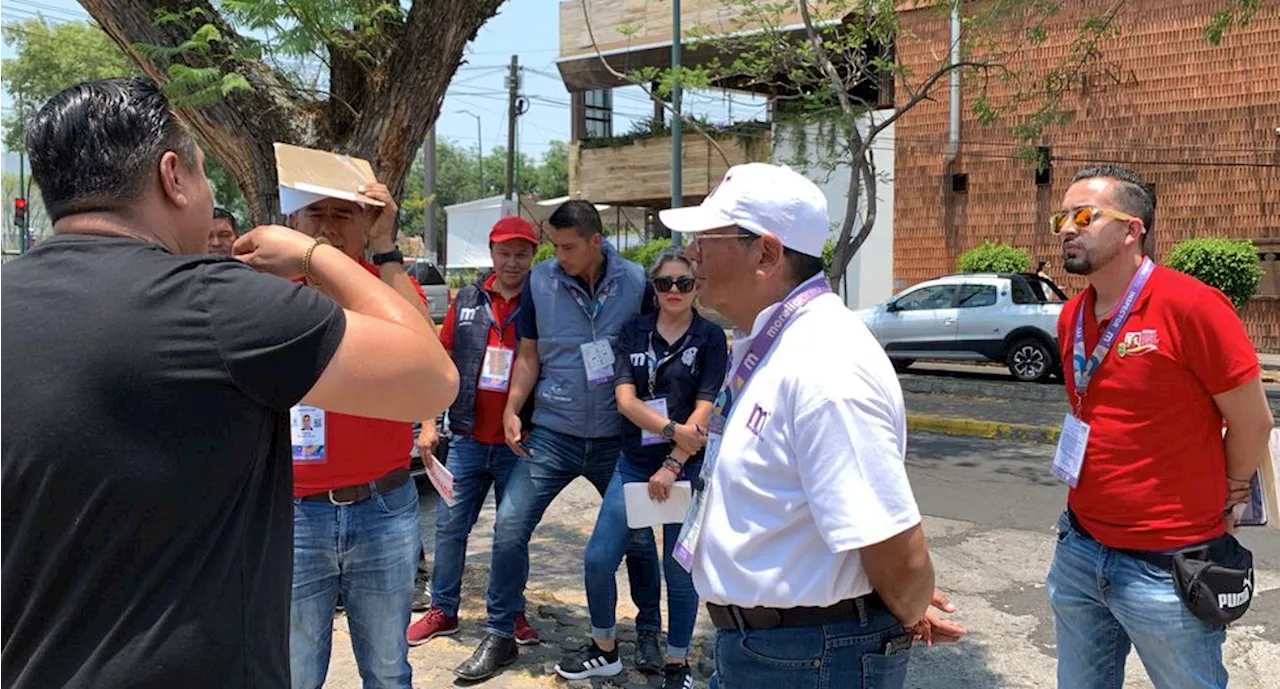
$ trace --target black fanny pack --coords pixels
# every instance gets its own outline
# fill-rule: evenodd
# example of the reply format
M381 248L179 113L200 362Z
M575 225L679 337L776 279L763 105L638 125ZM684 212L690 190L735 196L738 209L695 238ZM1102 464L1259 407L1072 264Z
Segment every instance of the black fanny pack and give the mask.
M1112 549L1172 572L1176 591L1186 607L1198 618L1212 626L1224 626L1244 615L1252 601L1254 585L1253 562L1252 553L1230 534L1224 535L1203 543L1171 552ZM1072 528L1084 537L1096 541L1080 524L1073 513L1068 509L1068 517Z
M1252 601L1254 585L1253 562L1252 553L1230 534L1225 534L1203 545L1178 551L1172 554L1172 572L1179 596L1187 607L1195 616L1211 625L1224 626L1244 615Z

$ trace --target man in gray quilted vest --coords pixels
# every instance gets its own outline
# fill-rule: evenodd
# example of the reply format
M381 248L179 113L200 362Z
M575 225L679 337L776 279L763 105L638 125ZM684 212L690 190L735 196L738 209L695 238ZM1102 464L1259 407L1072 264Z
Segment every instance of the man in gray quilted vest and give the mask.
M524 605L523 594L529 572L529 541L547 506L575 477L586 477L602 495L611 479L620 450L621 420L613 390L613 350L621 328L638 314L651 309L656 301L642 268L622 257L603 237L601 219L593 204L575 199L561 205L549 219L557 257L534 266L521 298L517 320L519 347L513 369L503 421L506 445L520 458L512 472L498 510L487 599L487 634L472 656L453 671L462 679L472 681L489 678L517 659L516 620ZM637 665L663 662L658 643L660 616L659 563L651 531L644 531L630 544L627 560L637 614ZM519 413L532 393L534 402L532 430L526 429ZM655 585L634 585L642 580ZM637 576L648 568L648 577Z

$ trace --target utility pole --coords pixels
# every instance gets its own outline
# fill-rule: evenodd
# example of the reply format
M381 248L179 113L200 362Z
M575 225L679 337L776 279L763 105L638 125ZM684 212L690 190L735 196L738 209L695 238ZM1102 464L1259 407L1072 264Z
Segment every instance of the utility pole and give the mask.
M425 222L426 247L429 256L436 264L440 265L440 248L437 224L435 199L436 179L436 128L434 122L429 129L423 148L424 162L424 197L429 202L424 206Z
M516 132L516 127L518 114L517 107L517 101L519 90L519 68L517 55L511 55L510 70L507 78L508 96L508 125L506 170L504 188L504 199L515 200Z
M469 115L475 118L477 123L477 153L479 176L479 198L485 198L484 169L482 147L482 140L481 118L478 114L466 109L458 112Z
M671 60L674 78L673 82L672 101L673 111L671 131L672 158L671 179L671 208L678 208L682 206L683 189L682 183L682 88L680 79L682 38L680 0L673 0ZM679 246L683 243L680 233L671 233L671 239L674 246Z

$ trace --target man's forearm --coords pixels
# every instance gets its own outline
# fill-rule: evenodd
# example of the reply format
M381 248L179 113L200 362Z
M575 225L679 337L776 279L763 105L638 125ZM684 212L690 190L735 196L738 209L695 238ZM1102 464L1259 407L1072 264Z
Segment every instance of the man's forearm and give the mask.
M527 357L518 356L513 368L512 380L510 385L506 409L517 415L524 406L536 383L539 372L539 364L536 358L531 360Z
M412 279L403 269L403 264L396 262L390 262L380 266L380 276L382 281L391 287L417 311L434 331L435 327L428 308L414 287Z
M1225 447L1227 474L1229 478L1239 481L1246 481L1252 478L1263 460L1268 457L1271 428L1260 425L1256 428L1228 428L1225 439Z
M863 567L871 584L886 606L904 625L911 626L922 618L930 603L935 586L933 567L928 552L922 527L917 525L885 541L862 548L860 552Z
M394 289L367 271L336 248L323 244L315 247L311 261L312 274L318 282L317 289L336 301L343 308L367 316L395 323L427 337L435 338L434 331L415 308Z

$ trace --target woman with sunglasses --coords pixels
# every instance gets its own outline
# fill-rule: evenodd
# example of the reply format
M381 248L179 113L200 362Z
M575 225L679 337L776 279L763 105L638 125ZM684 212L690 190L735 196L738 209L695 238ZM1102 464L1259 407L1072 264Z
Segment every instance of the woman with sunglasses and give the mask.
M658 257L649 273L658 299L658 311L638 317L622 330L615 355L615 390L619 411L623 414L622 449L615 474L606 492L585 554L585 585L592 627L592 643L555 667L559 674L570 679L616 675L623 670L616 646L616 574L632 534L628 526L623 486L627 483L647 483L650 499L665 503L676 481L696 479L701 468L706 425L727 369L727 343L724 331L694 310L697 288L690 261L671 248ZM638 630L636 667L643 672L664 672L663 689L690 689L693 680L686 660L699 603L690 575L671 557L681 524L665 524L663 572L643 572L631 586L660 586L659 577L665 575L668 597L669 625L665 665L657 655L657 630Z

